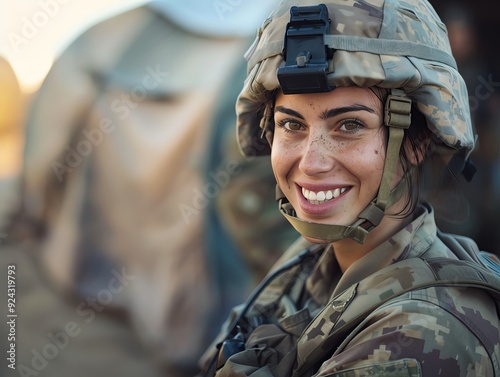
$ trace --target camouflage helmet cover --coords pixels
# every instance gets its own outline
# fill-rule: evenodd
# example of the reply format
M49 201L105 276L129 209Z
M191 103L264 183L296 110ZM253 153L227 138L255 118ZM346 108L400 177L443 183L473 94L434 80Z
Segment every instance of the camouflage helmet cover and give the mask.
M446 28L430 4L425 0L330 0L325 2L331 22L329 34L325 36L325 44L334 49L333 57L329 62L327 78L331 86L348 86L355 85L365 87L377 86L389 89L402 89L412 100L426 119L428 126L439 141L449 148L470 152L474 146L474 134L471 122L467 91L464 80L458 72L449 43ZM280 87L276 70L285 64L282 54L285 33L290 14L290 8L295 5L304 6L319 4L317 0L282 0L259 29L256 40L245 56L248 62L248 75L237 102L239 144L244 155L250 156L269 154L269 145L260 137L261 129L267 128L272 120L268 102Z

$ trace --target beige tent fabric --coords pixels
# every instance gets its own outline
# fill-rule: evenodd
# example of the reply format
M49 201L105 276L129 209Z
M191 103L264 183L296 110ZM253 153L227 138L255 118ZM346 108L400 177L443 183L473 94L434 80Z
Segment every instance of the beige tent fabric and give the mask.
M80 37L58 60L49 74L32 108L28 122L23 175L23 220L44 230L35 238L41 248L35 252L48 276L60 292L68 294L76 292L106 309L117 308L127 313L139 339L164 368L188 373L195 369L197 360L217 331L213 324L225 318L212 318L222 310L215 299L207 264L204 234L204 214L207 199L224 200L225 183L221 183L216 191L203 180L208 141L219 120L212 118L228 85L243 85L239 82L228 82L237 68L244 64L243 55L251 41L247 38L214 38L190 33L146 7L140 7L99 24ZM263 223L257 222L259 215L252 206L243 211L236 205L242 197L236 193L226 196L234 202L224 207L228 213L223 223L239 218L252 225L234 236L237 246L245 246L241 258L259 261L255 281L273 263L282 247L260 248L256 257L256 243L267 237L291 242L296 236L274 208L273 185L274 179L268 163L263 160L258 177L242 174L242 157L228 153L236 150L235 137L230 137L226 164L213 175L228 173L233 188L240 180L253 189L247 194L274 211Z

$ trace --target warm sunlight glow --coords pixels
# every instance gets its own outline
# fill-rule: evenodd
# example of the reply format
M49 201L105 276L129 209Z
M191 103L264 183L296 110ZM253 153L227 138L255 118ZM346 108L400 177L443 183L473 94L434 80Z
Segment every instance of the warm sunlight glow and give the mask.
M100 21L128 8L144 3L146 0L105 0L96 2L79 0L30 0L18 1L0 0L0 32L3 37L0 41L0 56L4 56L11 64L18 78L19 84L23 93L28 94L32 93L38 89L49 70L53 62L65 47L70 43L83 31Z
M54 59L54 54L49 51L42 51L37 54L35 61L27 61L24 59L16 59L15 55L9 59L12 66L18 78L21 91L26 94L30 94L36 91L40 86L52 66Z
M14 177L21 167L22 161L21 155L23 142L22 123L24 119L26 106L32 96L40 87L58 55L81 33L93 25L117 13L145 2L145 0L108 0L94 1L72 0L26 0L20 1L0 0L0 56L8 61L2 59L0 98L0 192L5 191L10 177ZM8 62L10 67L6 68Z

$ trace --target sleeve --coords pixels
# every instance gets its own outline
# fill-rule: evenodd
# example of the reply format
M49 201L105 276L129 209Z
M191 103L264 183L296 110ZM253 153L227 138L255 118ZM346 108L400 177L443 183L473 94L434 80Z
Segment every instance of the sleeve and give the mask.
M459 296L449 294L449 288L430 288L422 295L418 292L411 292L406 298L391 301L371 314L339 348L330 359L324 362L316 376L435 376L439 375L450 376L464 376L475 375L494 376L492 363L485 346L470 328L471 324L478 324L477 329L489 325L479 311L474 311L474 303L468 303L466 308L454 300ZM495 331L493 327L489 330Z

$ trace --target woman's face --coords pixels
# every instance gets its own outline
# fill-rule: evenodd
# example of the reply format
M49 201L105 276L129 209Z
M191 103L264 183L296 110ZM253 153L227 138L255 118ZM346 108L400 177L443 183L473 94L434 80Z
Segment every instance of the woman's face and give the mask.
M296 211L298 217L304 220L327 224L346 225L352 224L360 213L376 196L380 185L385 157L385 140L382 123L382 103L370 89L357 87L342 87L326 93L287 95L281 93L277 95L275 106L275 130L271 154L272 164L278 184Z

